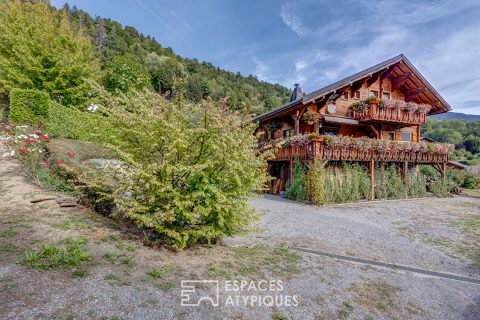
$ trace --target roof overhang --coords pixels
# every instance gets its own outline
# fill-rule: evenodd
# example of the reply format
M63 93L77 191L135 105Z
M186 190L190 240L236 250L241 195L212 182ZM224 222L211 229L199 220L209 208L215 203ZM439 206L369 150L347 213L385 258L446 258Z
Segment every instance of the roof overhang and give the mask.
M429 90L417 90L417 94L424 93L425 100L428 100L432 106L432 111L428 114L435 114L444 113L450 111L451 107L444 99L403 54L397 56L355 74L318 90L314 91L295 101L286 104L278 108L274 109L254 118L254 121L264 121L282 115L287 110L292 110L301 106L321 100L322 101L329 97L342 91L346 88L353 86L356 83L370 79L375 75L390 75L393 69L397 68L404 73L412 73L415 79L408 80L412 83L411 87L415 90L416 82L421 82L421 87ZM410 72L405 71L404 68L408 68Z

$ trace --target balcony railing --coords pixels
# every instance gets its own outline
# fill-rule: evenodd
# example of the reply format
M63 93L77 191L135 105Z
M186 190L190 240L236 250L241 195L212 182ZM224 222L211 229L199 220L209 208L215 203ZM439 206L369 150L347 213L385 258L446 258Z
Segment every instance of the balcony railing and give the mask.
M449 153L442 149L442 151L437 151L433 148L414 151L412 150L393 150L388 148L383 150L366 149L349 146L337 146L327 145L323 139L319 138L312 138L300 145L287 145L279 148L275 153L275 160L290 160L298 158L302 160L311 160L315 159L320 160L365 161L400 162L427 163L445 163L449 161ZM442 147L448 148L448 145L439 145Z
M426 119L426 114L422 112L418 112L408 111L404 109L396 108L383 108L377 105L371 105L368 109L361 111L353 111L353 118L359 121L377 121L406 124L419 125L424 123Z

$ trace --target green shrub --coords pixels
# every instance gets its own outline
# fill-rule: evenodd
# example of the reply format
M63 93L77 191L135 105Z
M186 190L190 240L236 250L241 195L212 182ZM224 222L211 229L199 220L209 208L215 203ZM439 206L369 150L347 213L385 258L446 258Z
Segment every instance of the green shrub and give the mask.
M446 197L450 196L450 184L448 180L446 179L438 179L431 183L430 188L430 192L431 192L437 197Z
M50 110L48 120L46 127L46 133L52 138L62 138L100 142L108 142L111 134L111 127L108 122L108 118L101 114L88 112L83 112L77 109L68 107L52 102L50 106Z
M20 124L29 125L36 127L45 125L47 118L48 118L50 101L48 93L36 90L14 89L10 93L10 121Z
M375 198L380 199L392 199L405 198L407 195L407 189L395 165L391 164L392 165L383 165L375 167Z
M324 179L325 181L325 173L323 165L320 161L315 161L308 167L307 178L307 184L308 194L312 203L316 205L322 205L326 203L327 199L325 192Z
M324 169L321 162L315 162L311 164L307 173L308 189L308 195L311 202L317 204L351 202L369 198L370 192L370 183L368 171L357 164L345 164L341 167L331 167Z
M420 173L426 177L433 178L438 178L440 174L439 173L432 165L420 165Z
M422 197L426 196L427 193L425 177L421 172L420 172L415 175L411 174L407 176L406 184L407 192L409 197Z
M229 236L246 228L256 217L255 210L246 204L254 191L260 189L266 181L265 162L256 155L256 140L253 134L254 125L249 117L221 110L218 106L206 102L201 105L188 104L178 101L169 101L154 93L142 92L137 96L130 96L127 101L117 98L101 103L109 113L113 136L111 143L122 159L127 162L129 167L116 182L112 197L120 215L132 220L138 226L149 230L165 243L180 249L198 242L209 242L224 236ZM95 181L99 184L104 182L101 176Z
M308 196L307 191L306 178L305 169L302 163L297 159L294 163L293 181L288 183L287 184L285 193L287 198L298 201L303 201L307 200Z
M447 172L447 177L457 185L462 188L469 189L476 189L480 188L480 175L467 171L449 170Z

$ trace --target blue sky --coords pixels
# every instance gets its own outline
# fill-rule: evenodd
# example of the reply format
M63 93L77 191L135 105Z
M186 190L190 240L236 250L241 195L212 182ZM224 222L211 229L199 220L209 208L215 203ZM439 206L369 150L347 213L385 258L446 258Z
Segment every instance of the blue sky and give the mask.
M480 115L480 0L444 0L434 1L382 0L325 1L321 0L241 0L84 0L52 0L53 5L60 6L67 2L94 15L111 18L123 24L136 27L140 32L154 36L162 45L172 47L176 53L186 57L208 61L223 68L246 75L253 74L263 80L279 83L291 88L294 82L300 82L304 91L309 92L403 52L440 92L456 111Z

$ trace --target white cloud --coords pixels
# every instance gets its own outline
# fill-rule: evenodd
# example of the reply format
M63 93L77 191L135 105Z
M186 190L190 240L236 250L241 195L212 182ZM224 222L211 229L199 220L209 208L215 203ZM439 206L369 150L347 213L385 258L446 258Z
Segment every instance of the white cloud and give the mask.
M480 12L478 1L459 0L454 2L446 0L438 1L418 1L408 2L397 0L382 1L362 0L347 4L339 2L301 0L294 2L286 2L282 7L283 22L300 36L304 38L297 48L285 54L284 62L290 64L293 70L293 76L288 77L288 83L281 82L289 87L291 78L302 79L302 86L310 92L401 53L405 53L435 87L458 112L469 108L468 112L480 113L480 99L477 92L480 85L480 65L478 61L480 25L480 19L462 18L462 16L473 10ZM313 6L320 6L325 15L312 18ZM470 109L478 102L478 110Z
M256 57L253 57L252 60L254 62L255 66L254 74L261 80L272 82L274 82L270 74L270 67L262 61Z
M302 37L308 34L309 30L304 26L300 17L293 13L291 12L295 10L295 4L290 2L286 2L288 3L283 4L281 8L281 11L280 16L281 16L284 23L294 32L299 36Z

